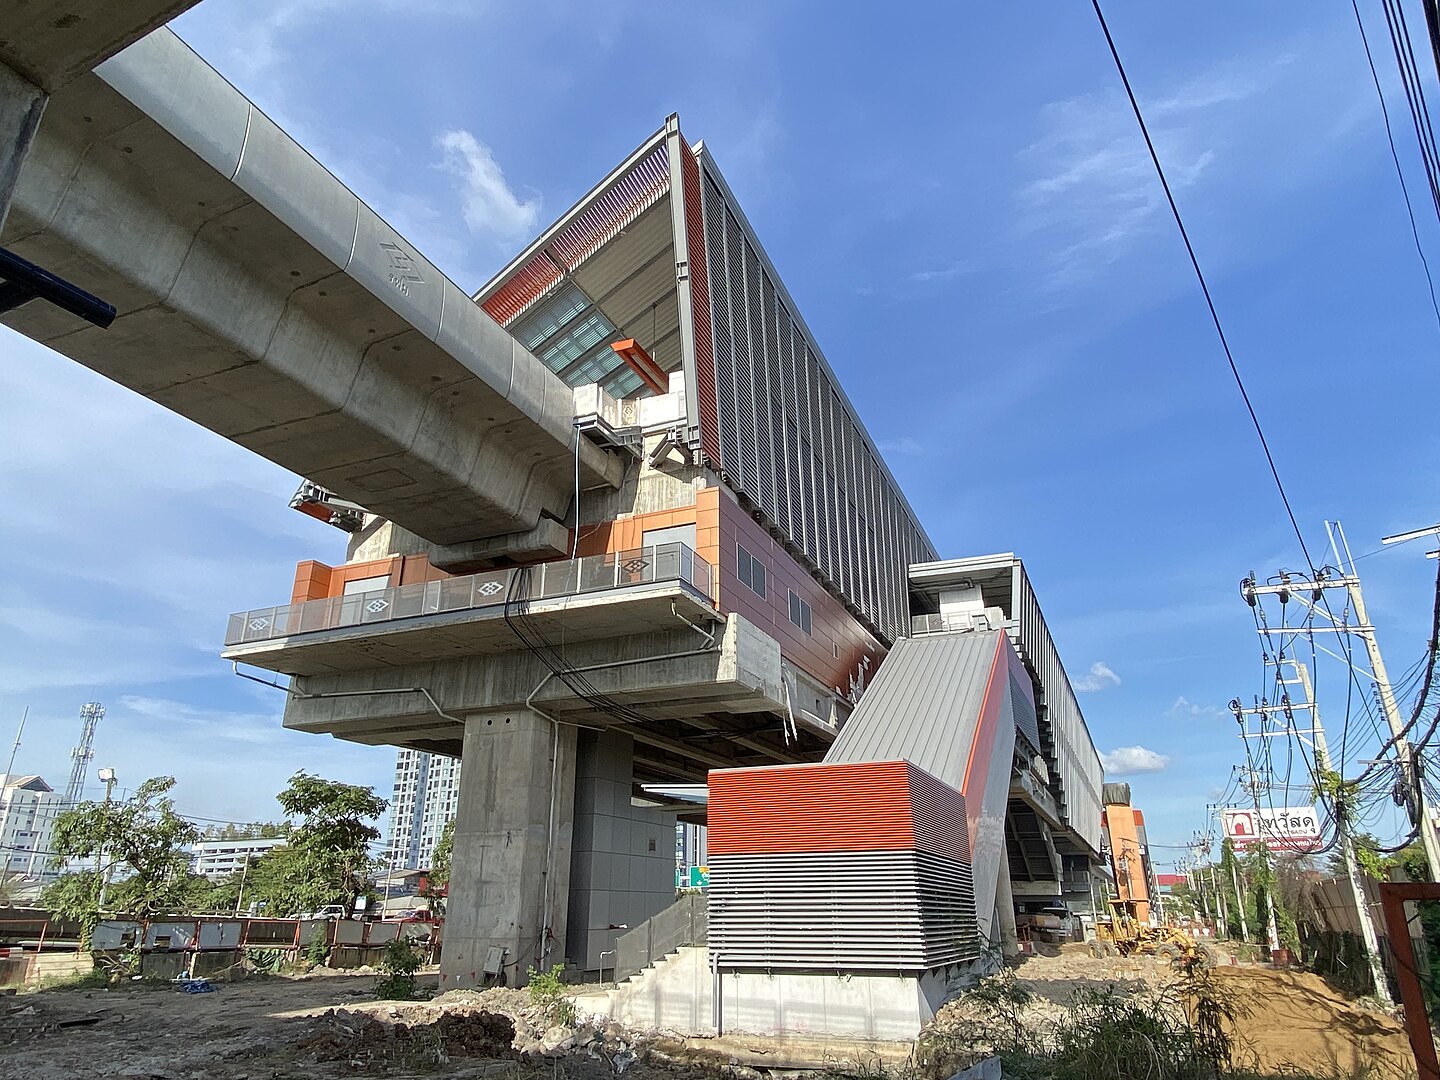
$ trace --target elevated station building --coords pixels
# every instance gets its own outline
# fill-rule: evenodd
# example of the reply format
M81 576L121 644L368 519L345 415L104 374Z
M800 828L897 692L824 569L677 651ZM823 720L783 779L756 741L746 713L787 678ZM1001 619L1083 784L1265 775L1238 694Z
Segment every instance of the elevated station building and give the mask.
M1002 940L1017 904L1083 896L1099 846L1100 763L1020 560L1010 555L942 562L705 145L689 143L674 115L471 298L169 32L161 29L54 92L18 183L1 244L117 302L108 331L34 303L5 315L6 323L307 478L294 505L351 533L344 564L301 563L289 594L230 617L223 656L285 677L287 728L462 760L441 985L462 986L563 962L594 971L620 925L636 926L673 900L676 818L695 819L696 805L654 798L645 787L704 783L711 771L815 763L834 753L909 760L973 802L970 901L979 933ZM954 637L951 667L901 664Z

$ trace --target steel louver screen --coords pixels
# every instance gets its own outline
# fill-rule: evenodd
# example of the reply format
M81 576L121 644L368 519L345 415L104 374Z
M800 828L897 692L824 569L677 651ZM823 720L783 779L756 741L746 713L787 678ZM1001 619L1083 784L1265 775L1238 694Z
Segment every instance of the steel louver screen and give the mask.
M668 192L670 180L666 147L662 141L617 179L550 239L545 250L537 253L516 271L504 285L482 302L482 306L501 326L507 326L562 280L565 272L573 270Z
M960 793L907 761L849 763L712 771L709 782L710 946L725 967L918 971L976 958L979 949L964 802Z
M859 421L842 400L829 369L709 158L704 158L700 185L715 367L718 462L730 484L887 638L894 640L908 632L907 565L936 557Z

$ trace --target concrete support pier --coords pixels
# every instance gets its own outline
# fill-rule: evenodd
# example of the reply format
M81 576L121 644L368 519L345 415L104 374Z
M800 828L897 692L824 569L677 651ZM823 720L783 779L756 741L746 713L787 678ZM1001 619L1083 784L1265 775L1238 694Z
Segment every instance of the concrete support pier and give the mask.
M441 971L441 990L482 985L491 950L503 950L504 983L523 985L528 967L546 968L564 962L575 791L576 731L521 708L474 713L466 717L461 777Z
M45 92L10 68L0 64L0 229L4 225L21 171L35 137L48 97Z

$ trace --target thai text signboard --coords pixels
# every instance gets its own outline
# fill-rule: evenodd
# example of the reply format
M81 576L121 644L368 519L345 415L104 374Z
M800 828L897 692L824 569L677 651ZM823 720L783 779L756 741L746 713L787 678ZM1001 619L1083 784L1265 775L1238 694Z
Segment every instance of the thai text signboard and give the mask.
M1263 841L1270 849L1297 852L1310 852L1318 850L1322 845L1318 815L1314 807L1294 807L1272 808L1226 808L1221 811L1225 837L1231 840L1235 848L1243 851Z

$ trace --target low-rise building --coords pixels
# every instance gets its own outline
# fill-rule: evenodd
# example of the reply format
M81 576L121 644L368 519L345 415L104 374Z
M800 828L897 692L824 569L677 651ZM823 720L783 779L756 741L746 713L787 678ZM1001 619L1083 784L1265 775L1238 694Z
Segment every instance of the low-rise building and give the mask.
M195 842L191 849L191 866L192 872L210 879L223 879L237 873L241 873L260 856L285 844L284 838L233 838L229 839L209 839Z
M0 868L10 875L41 883L48 883L60 875L61 871L51 867L51 843L55 821L65 806L63 795L55 791L38 775L8 777L0 788Z

